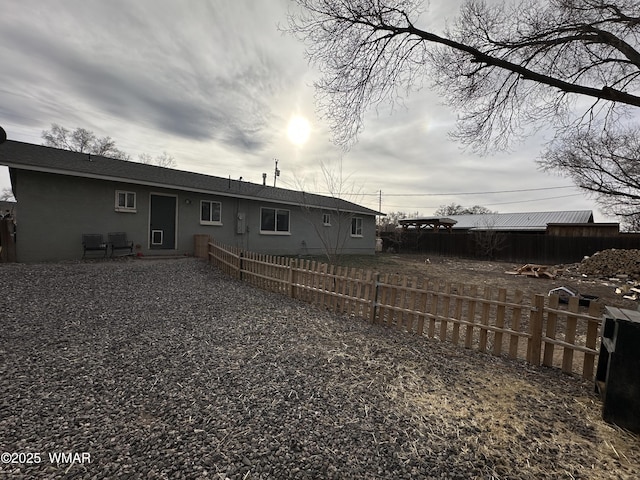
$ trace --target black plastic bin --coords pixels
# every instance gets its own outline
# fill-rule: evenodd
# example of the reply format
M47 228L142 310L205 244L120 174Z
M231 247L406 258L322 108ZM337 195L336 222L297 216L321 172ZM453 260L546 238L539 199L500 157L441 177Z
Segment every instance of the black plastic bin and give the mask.
M603 402L603 419L607 422L612 423L632 432L640 433L640 312L610 307L606 307L602 326L600 351L595 383L595 387Z

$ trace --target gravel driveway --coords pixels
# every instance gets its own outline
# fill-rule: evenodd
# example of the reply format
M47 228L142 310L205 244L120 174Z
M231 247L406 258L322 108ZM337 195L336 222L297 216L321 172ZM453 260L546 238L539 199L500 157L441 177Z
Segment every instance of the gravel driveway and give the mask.
M0 390L0 451L9 453L0 465L0 478L142 478L283 479L296 478L393 479L416 478L481 479L639 478L639 439L600 421L600 404L590 384L551 370L535 368L327 313L287 298L257 290L228 278L197 259L157 260L125 260L34 265L0 264Z

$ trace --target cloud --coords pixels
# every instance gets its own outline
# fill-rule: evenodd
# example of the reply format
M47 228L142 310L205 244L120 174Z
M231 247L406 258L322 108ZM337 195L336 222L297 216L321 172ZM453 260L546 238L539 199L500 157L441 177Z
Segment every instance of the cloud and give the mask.
M537 137L509 153L497 153L482 157L463 150L447 136L456 118L427 88L412 93L393 107L382 105L366 114L360 140L348 153L331 144L327 123L316 114L312 84L318 73L306 63L303 44L277 30L277 24L286 24L288 0L228 0L179 2L172 0L107 1L66 0L55 5L37 0L23 0L2 10L0 24L0 122L12 139L41 144L40 133L55 122L69 128L86 127L100 136L109 135L134 158L143 152L156 156L166 151L177 159L179 168L213 175L239 177L261 184L263 171L268 173L270 182L276 157L282 172L277 185L292 188L305 184L309 189L326 190L319 165L341 166L343 175L362 193L361 203L378 209L378 192L382 191L383 210L427 213L443 203L484 204L524 200L525 194L462 196L415 196L420 194L503 190L552 185L567 185L568 181L539 172L534 162L541 146ZM583 196L564 200L499 206L498 210L592 208L593 201ZM312 126L310 140L303 146L294 146L286 137L286 125L293 114L306 116ZM442 15L456 13L449 0L434 0L420 21L442 26ZM538 193L538 199L566 191ZM0 186L9 185L6 174Z
M30 90L35 83L59 103L74 105L78 122L85 118L84 126L91 123L93 111L98 110L119 122L143 125L167 134L195 140L216 140L243 151L259 150L268 143L268 126L272 116L269 96L287 87L288 82L281 72L282 61L276 61L272 51L260 44L259 35L246 35L239 27L249 18L253 29L275 31L275 25L261 25L247 11L248 5L225 2L211 6L203 2L194 3L187 9L175 2L153 2L155 16L150 14L137 3L92 4L68 2L66 11L58 12L47 20L37 14L35 23L26 28L25 17L13 18L1 25L1 38L5 48L18 50L22 61L10 61L3 77L23 80L3 83L5 89L40 101L42 96ZM17 104L5 109L8 117L19 119ZM35 5L27 2L24 15L35 14Z

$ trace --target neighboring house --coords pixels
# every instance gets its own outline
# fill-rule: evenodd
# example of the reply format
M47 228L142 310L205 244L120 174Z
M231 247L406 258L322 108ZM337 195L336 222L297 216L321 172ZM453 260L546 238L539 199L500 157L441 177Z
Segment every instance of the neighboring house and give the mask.
M516 213L496 213L476 215L453 215L448 217L456 221L453 230L470 230L475 231L488 230L518 232L546 232L549 224L594 224L593 214L591 210L580 210L577 211L520 212Z
M567 225L583 225L594 224L593 214L591 210L574 211L530 212L452 215L445 217L424 217L400 220L399 222L403 227L424 228L439 230L443 229L453 231L485 231L489 230L507 232L532 232L545 233L550 225L558 224Z
M108 232L125 232L136 246L136 252L143 255L194 255L194 235L208 235L224 243L260 253L291 255L322 254L324 249L320 234L339 245L341 254L373 254L375 250L375 217L379 212L336 198L138 163L112 159L13 141L7 141L0 145L0 165L8 165L12 186L21 211L16 245L18 262L52 261L81 258L83 252L81 241L83 234L103 234L106 240ZM348 223L340 229L338 218L346 218Z

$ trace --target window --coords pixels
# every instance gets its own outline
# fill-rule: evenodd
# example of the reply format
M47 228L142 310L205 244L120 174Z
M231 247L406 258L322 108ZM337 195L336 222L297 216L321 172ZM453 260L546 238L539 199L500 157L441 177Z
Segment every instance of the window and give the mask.
M331 226L331 217L329 213L323 213L323 225L326 226Z
M136 212L136 196L135 192L120 191L116 191L115 202L115 210L119 212Z
M200 201L201 208L200 219L200 223L204 225L222 225L221 218L221 203L214 201Z
M353 217L351 223L351 236L354 237L361 237L363 236L362 231L362 218L358 217Z
M289 234L289 223L290 211L286 210L269 208L261 208L261 223L260 227L261 233Z

